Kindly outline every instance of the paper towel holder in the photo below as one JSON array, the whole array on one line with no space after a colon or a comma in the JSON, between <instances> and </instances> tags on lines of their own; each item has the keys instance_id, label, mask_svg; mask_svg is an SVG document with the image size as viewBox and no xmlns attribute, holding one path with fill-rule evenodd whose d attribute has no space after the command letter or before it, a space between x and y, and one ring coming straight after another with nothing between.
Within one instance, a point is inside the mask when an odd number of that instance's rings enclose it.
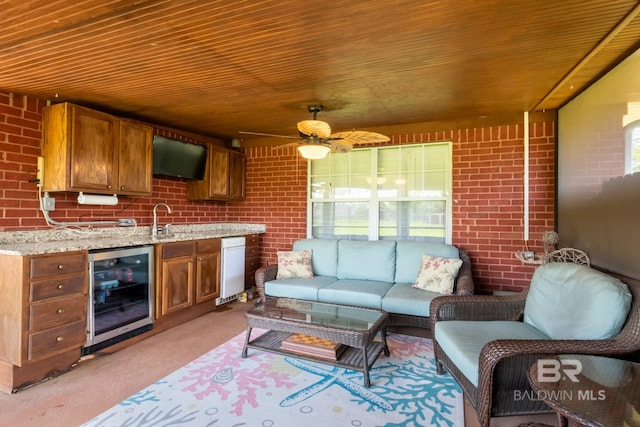
<instances>
[{"instance_id":1,"label":"paper towel holder","mask_svg":"<svg viewBox=\"0 0 640 427\"><path fill-rule=\"evenodd\" d=\"M112 196L102 195L86 195L82 192L80 192L77 199L78 204L85 205L117 205L118 201L117 195L113 194Z\"/></svg>"}]
</instances>

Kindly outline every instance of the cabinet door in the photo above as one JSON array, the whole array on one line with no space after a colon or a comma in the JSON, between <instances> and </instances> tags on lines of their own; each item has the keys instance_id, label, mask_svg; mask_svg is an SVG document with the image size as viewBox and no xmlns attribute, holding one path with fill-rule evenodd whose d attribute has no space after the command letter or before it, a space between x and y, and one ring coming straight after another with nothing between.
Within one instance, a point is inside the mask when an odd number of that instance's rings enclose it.
<instances>
[{"instance_id":1,"label":"cabinet door","mask_svg":"<svg viewBox=\"0 0 640 427\"><path fill-rule=\"evenodd\" d=\"M220 296L220 253L199 254L196 258L196 304L212 300Z\"/></svg>"},{"instance_id":2,"label":"cabinet door","mask_svg":"<svg viewBox=\"0 0 640 427\"><path fill-rule=\"evenodd\" d=\"M227 199L229 181L229 154L228 150L215 147L210 147L210 160L208 178L209 176L209 189L208 194L209 198L218 199Z\"/></svg>"},{"instance_id":3,"label":"cabinet door","mask_svg":"<svg viewBox=\"0 0 640 427\"><path fill-rule=\"evenodd\" d=\"M229 151L229 200L242 200L245 196L245 156L241 153L234 151Z\"/></svg>"},{"instance_id":4,"label":"cabinet door","mask_svg":"<svg viewBox=\"0 0 640 427\"><path fill-rule=\"evenodd\" d=\"M119 131L118 158L118 193L130 195L151 195L152 191L152 146L153 130L151 127L125 120L120 120Z\"/></svg>"},{"instance_id":5,"label":"cabinet door","mask_svg":"<svg viewBox=\"0 0 640 427\"><path fill-rule=\"evenodd\" d=\"M161 282L161 315L166 315L192 306L193 302L193 297L194 266L193 257L188 257L174 258L162 261Z\"/></svg>"},{"instance_id":6,"label":"cabinet door","mask_svg":"<svg viewBox=\"0 0 640 427\"><path fill-rule=\"evenodd\" d=\"M114 168L115 162L115 128L116 121L111 115L72 105L70 161L70 189L75 191L98 190L104 193L107 190L116 192Z\"/></svg>"},{"instance_id":7,"label":"cabinet door","mask_svg":"<svg viewBox=\"0 0 640 427\"><path fill-rule=\"evenodd\" d=\"M205 171L205 178L202 180L194 180L189 182L188 187L187 196L188 200L218 200L225 201L228 199L229 183L229 150L218 146L208 145L209 152L208 159Z\"/></svg>"}]
</instances>

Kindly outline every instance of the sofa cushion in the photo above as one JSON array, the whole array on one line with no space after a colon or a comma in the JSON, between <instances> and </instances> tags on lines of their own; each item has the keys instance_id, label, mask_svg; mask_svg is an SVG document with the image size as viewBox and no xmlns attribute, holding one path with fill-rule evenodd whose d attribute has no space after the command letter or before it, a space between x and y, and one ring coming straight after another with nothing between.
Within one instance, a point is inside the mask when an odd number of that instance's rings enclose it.
<instances>
[{"instance_id":1,"label":"sofa cushion","mask_svg":"<svg viewBox=\"0 0 640 427\"><path fill-rule=\"evenodd\" d=\"M451 245L438 242L399 240L396 245L396 268L394 281L397 283L414 283L416 279L421 266L422 256L424 254L445 258L460 258L458 247Z\"/></svg>"},{"instance_id":2,"label":"sofa cushion","mask_svg":"<svg viewBox=\"0 0 640 427\"><path fill-rule=\"evenodd\" d=\"M421 267L413 287L424 290L444 294L453 294L455 280L462 264L462 260L458 259L435 257L427 254L423 254Z\"/></svg>"},{"instance_id":3,"label":"sofa cushion","mask_svg":"<svg viewBox=\"0 0 640 427\"><path fill-rule=\"evenodd\" d=\"M382 299L382 304L381 308L389 313L393 313L416 316L429 317L430 304L433 298L441 295L439 293L413 288L411 283L395 283Z\"/></svg>"},{"instance_id":4,"label":"sofa cushion","mask_svg":"<svg viewBox=\"0 0 640 427\"><path fill-rule=\"evenodd\" d=\"M295 241L292 247L293 250L299 250L310 249L312 252L312 268L314 275L327 276L335 277L337 273L338 247L338 239L312 239L303 239Z\"/></svg>"},{"instance_id":5,"label":"sofa cushion","mask_svg":"<svg viewBox=\"0 0 640 427\"><path fill-rule=\"evenodd\" d=\"M318 301L337 304L350 305L380 309L383 296L389 291L393 284L388 282L368 280L340 279L325 286L318 290Z\"/></svg>"},{"instance_id":6,"label":"sofa cushion","mask_svg":"<svg viewBox=\"0 0 640 427\"><path fill-rule=\"evenodd\" d=\"M312 251L307 249L306 250L292 251L278 251L277 253L278 265L276 277L278 279L293 278L309 278L313 277L312 266L311 267Z\"/></svg>"},{"instance_id":7,"label":"sofa cushion","mask_svg":"<svg viewBox=\"0 0 640 427\"><path fill-rule=\"evenodd\" d=\"M318 301L318 290L337 279L329 276L315 276L309 279L291 278L293 279L277 279L269 281L265 283L265 294L274 297L282 297L314 301Z\"/></svg>"},{"instance_id":8,"label":"sofa cushion","mask_svg":"<svg viewBox=\"0 0 640 427\"><path fill-rule=\"evenodd\" d=\"M434 332L434 338L440 347L471 383L477 387L478 383L479 357L483 346L489 342L499 339L521 339L525 340L538 339L550 339L546 335L530 325L519 321L441 321L435 323Z\"/></svg>"},{"instance_id":9,"label":"sofa cushion","mask_svg":"<svg viewBox=\"0 0 640 427\"><path fill-rule=\"evenodd\" d=\"M392 240L366 241L339 240L338 245L338 270L336 276L340 279L353 279L379 281L393 283L395 274L396 252L395 253L396 241Z\"/></svg>"},{"instance_id":10,"label":"sofa cushion","mask_svg":"<svg viewBox=\"0 0 640 427\"><path fill-rule=\"evenodd\" d=\"M620 331L626 320L631 304L632 297L626 285L619 280L589 267L571 263L548 263L537 268L532 279L525 306L524 321L538 329L553 339L609 339Z\"/></svg>"}]
</instances>

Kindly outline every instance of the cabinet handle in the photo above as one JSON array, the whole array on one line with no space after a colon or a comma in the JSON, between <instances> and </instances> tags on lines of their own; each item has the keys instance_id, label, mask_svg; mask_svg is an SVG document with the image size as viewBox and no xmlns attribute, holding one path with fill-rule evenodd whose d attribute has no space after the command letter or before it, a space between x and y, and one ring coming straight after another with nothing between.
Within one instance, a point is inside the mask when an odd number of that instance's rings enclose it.
<instances>
[{"instance_id":1,"label":"cabinet handle","mask_svg":"<svg viewBox=\"0 0 640 427\"><path fill-rule=\"evenodd\" d=\"M107 185L107 189L111 189L112 187L112 185Z\"/></svg>"},{"instance_id":2,"label":"cabinet handle","mask_svg":"<svg viewBox=\"0 0 640 427\"><path fill-rule=\"evenodd\" d=\"M61 283L57 285L57 289L60 290L62 290L64 288L64 284Z\"/></svg>"},{"instance_id":3,"label":"cabinet handle","mask_svg":"<svg viewBox=\"0 0 640 427\"><path fill-rule=\"evenodd\" d=\"M59 308L57 311L58 314L63 314L65 312L64 308Z\"/></svg>"},{"instance_id":4,"label":"cabinet handle","mask_svg":"<svg viewBox=\"0 0 640 427\"><path fill-rule=\"evenodd\" d=\"M125 186L121 186L120 189L121 190L125 190L126 187Z\"/></svg>"},{"instance_id":5,"label":"cabinet handle","mask_svg":"<svg viewBox=\"0 0 640 427\"><path fill-rule=\"evenodd\" d=\"M66 267L65 266L64 264L60 264L57 266L58 270L62 270Z\"/></svg>"},{"instance_id":6,"label":"cabinet handle","mask_svg":"<svg viewBox=\"0 0 640 427\"><path fill-rule=\"evenodd\" d=\"M62 342L64 339L64 337L62 336L58 336L56 339L57 342Z\"/></svg>"}]
</instances>

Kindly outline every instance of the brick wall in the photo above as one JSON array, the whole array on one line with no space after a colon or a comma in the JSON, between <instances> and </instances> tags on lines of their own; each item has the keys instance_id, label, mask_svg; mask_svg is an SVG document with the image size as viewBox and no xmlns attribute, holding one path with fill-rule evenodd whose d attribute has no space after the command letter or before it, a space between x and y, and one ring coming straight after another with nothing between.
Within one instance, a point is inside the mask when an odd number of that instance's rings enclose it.
<instances>
[{"instance_id":1,"label":"brick wall","mask_svg":"<svg viewBox=\"0 0 640 427\"><path fill-rule=\"evenodd\" d=\"M37 183L29 181L36 180L37 158L40 154L40 147L42 123L42 109L45 105L44 101L30 97L0 92L0 183L0 231L11 231L27 229L48 229L46 222L39 208ZM77 205L77 193L50 193L55 198L56 208L50 215L53 220L62 222L67 221L110 220L117 218L135 218L139 225L150 225L152 221L152 209L155 204L162 201L170 205L173 211L170 215L163 210L158 211L162 223L184 224L191 223L228 222L226 203L214 202L191 202L186 200L187 181L179 178L161 178L153 177L153 197L121 197L117 206L104 206ZM190 134L169 133L165 130L155 129L155 133L191 142L197 142Z\"/></svg>"},{"instance_id":2,"label":"brick wall","mask_svg":"<svg viewBox=\"0 0 640 427\"><path fill-rule=\"evenodd\" d=\"M527 286L535 266L523 264L514 257L514 252L523 249L524 223L524 157L522 124L475 129L466 129L392 136L391 144L434 142L446 140L453 140L453 243L468 252L472 260L474 278L479 289L485 292L497 290L519 290ZM306 189L307 161L296 156L294 147L281 149L260 147L244 150L247 157L247 201L229 209L230 217L250 222L254 221L266 223L267 232L263 239L263 263L276 263L276 251L289 249L293 241L306 236ZM529 248L542 253L542 236L545 231L554 229L554 181L555 139L553 122L530 123L529 171L530 183Z\"/></svg>"},{"instance_id":3,"label":"brick wall","mask_svg":"<svg viewBox=\"0 0 640 427\"><path fill-rule=\"evenodd\" d=\"M462 129L416 134L391 135L393 144L432 142L447 140L453 141L453 243L467 251L472 259L474 278L480 291L523 289L528 283L535 266L521 264L512 254L523 247L523 125L511 125L473 129ZM247 164L246 201L232 203L210 202L191 202L186 200L187 180L153 177L153 197L121 197L118 205L113 207L79 206L75 200L77 194L52 193L56 200L56 210L50 214L57 221L72 221L96 219L135 218L140 225L149 225L152 220L151 210L156 202L165 201L172 207L173 215L160 211L160 221L175 223L241 222L266 223L268 232L262 238L264 263L275 263L277 250L289 249L293 241L306 236L306 193L307 161L297 155L295 148L258 147L245 149ZM7 231L48 228L38 208L38 190L35 182L37 158L40 152L42 100L0 92L0 231ZM542 232L554 229L554 122L535 122L530 124L530 248L542 252Z\"/></svg>"}]
</instances>

